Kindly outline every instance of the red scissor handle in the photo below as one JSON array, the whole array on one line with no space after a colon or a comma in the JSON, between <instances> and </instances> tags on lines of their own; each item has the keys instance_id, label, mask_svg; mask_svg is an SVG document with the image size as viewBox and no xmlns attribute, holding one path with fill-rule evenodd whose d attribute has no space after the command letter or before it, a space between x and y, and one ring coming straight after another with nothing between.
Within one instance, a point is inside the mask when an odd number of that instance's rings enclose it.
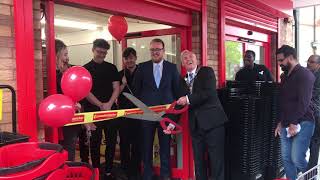
<instances>
[{"instance_id":1,"label":"red scissor handle","mask_svg":"<svg viewBox=\"0 0 320 180\"><path fill-rule=\"evenodd\" d=\"M183 109L176 110L175 107L177 103L177 101L174 101L166 111L166 114L180 114L188 110L188 106L187 105L182 108Z\"/></svg>"},{"instance_id":2,"label":"red scissor handle","mask_svg":"<svg viewBox=\"0 0 320 180\"><path fill-rule=\"evenodd\" d=\"M167 123L170 124L170 123L174 125L175 127L175 129L171 131L171 134L177 134L182 132L182 127L180 125L168 118L163 118L160 122L161 127L165 130L166 128L167 130Z\"/></svg>"}]
</instances>

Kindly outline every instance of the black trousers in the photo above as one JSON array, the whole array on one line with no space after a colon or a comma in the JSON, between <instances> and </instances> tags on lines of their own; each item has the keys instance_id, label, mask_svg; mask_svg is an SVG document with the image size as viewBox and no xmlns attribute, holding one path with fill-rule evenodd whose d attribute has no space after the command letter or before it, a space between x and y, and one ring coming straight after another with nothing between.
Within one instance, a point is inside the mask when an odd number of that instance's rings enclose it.
<instances>
[{"instance_id":1,"label":"black trousers","mask_svg":"<svg viewBox=\"0 0 320 180\"><path fill-rule=\"evenodd\" d=\"M79 134L79 147L81 162L84 162L89 163L89 146L86 131L86 129L83 125L82 127Z\"/></svg>"},{"instance_id":2,"label":"black trousers","mask_svg":"<svg viewBox=\"0 0 320 180\"><path fill-rule=\"evenodd\" d=\"M153 174L153 143L156 129L157 129L159 141L160 149L160 176L164 178L166 178L170 177L171 173L170 162L170 144L171 136L163 133L163 130L160 125L159 122L150 122L144 121L141 126L142 128L143 143L142 148L142 156L144 168L143 175L143 180L152 180Z\"/></svg>"},{"instance_id":3,"label":"black trousers","mask_svg":"<svg viewBox=\"0 0 320 180\"><path fill-rule=\"evenodd\" d=\"M80 131L81 127L80 125L76 125L72 126L68 126L62 127L63 136L63 140L59 142L68 153L68 161L75 161L75 152L77 139Z\"/></svg>"},{"instance_id":4,"label":"black trousers","mask_svg":"<svg viewBox=\"0 0 320 180\"><path fill-rule=\"evenodd\" d=\"M308 165L308 169L310 169L317 165L318 163L319 154L320 144L320 125L319 121L320 121L319 117L316 117L315 124L315 128L314 133L311 139L310 144L310 155Z\"/></svg>"},{"instance_id":5,"label":"black trousers","mask_svg":"<svg viewBox=\"0 0 320 180\"><path fill-rule=\"evenodd\" d=\"M120 127L119 131L120 139L120 150L121 162L121 166L126 172L128 176L135 176L139 175L140 171L139 166L140 168L141 158L141 143L140 145L141 139L141 125L139 120L132 119L126 118L121 118L120 121Z\"/></svg>"},{"instance_id":6,"label":"black trousers","mask_svg":"<svg viewBox=\"0 0 320 180\"><path fill-rule=\"evenodd\" d=\"M220 126L220 127L212 129L206 131L200 129L190 130L191 133L193 149L195 166L195 174L197 180L208 180L207 165L205 158L206 149L208 151L210 163L210 168L211 174L214 180L224 180L224 143L225 131L224 126Z\"/></svg>"},{"instance_id":7,"label":"black trousers","mask_svg":"<svg viewBox=\"0 0 320 180\"><path fill-rule=\"evenodd\" d=\"M115 152L115 148L117 141L117 133L118 127L116 123L117 120L111 120L105 122L95 123L97 127L96 131L91 131L90 146L90 150L92 165L95 168L100 168L100 149L102 137L102 132L104 132L105 138L106 147L105 152L105 160L106 164L105 169L105 173L111 173ZM81 158L84 163L87 159L88 160L89 153L90 152L85 150L85 138L81 140L84 150L82 154L80 153ZM82 132L83 136L85 135L84 132Z\"/></svg>"}]
</instances>

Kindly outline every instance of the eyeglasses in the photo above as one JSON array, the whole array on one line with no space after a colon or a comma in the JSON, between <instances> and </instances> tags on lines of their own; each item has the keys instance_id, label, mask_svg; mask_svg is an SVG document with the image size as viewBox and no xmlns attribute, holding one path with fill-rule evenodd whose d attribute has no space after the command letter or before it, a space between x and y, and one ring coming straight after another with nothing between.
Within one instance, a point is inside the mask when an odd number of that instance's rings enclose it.
<instances>
[{"instance_id":1,"label":"eyeglasses","mask_svg":"<svg viewBox=\"0 0 320 180\"><path fill-rule=\"evenodd\" d=\"M163 48L153 48L155 49L150 49L150 52L159 52L163 50Z\"/></svg>"}]
</instances>

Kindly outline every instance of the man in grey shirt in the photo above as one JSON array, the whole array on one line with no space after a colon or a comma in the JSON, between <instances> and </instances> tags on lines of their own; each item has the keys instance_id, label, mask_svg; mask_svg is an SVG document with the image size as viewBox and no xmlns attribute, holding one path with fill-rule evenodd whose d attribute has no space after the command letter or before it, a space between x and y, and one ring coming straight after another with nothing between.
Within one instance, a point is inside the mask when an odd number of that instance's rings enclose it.
<instances>
[{"instance_id":1,"label":"man in grey shirt","mask_svg":"<svg viewBox=\"0 0 320 180\"><path fill-rule=\"evenodd\" d=\"M312 100L312 107L314 112L315 122L315 129L310 144L310 156L308 164L308 169L310 169L318 164L319 151L320 147L320 122L319 124L320 118L320 68L320 56L318 55L311 55L308 60L307 63L307 68L312 71L315 76L316 79L314 84Z\"/></svg>"}]
</instances>

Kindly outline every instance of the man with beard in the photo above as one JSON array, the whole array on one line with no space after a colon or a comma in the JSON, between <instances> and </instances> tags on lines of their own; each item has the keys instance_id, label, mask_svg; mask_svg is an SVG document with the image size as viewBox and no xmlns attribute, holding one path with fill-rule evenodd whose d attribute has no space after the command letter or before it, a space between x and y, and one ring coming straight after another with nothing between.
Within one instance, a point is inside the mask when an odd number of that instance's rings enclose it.
<instances>
[{"instance_id":1,"label":"man with beard","mask_svg":"<svg viewBox=\"0 0 320 180\"><path fill-rule=\"evenodd\" d=\"M295 49L287 45L283 45L276 53L276 58L281 68L284 72L281 79L279 99L280 106L279 115L279 121L276 129L275 130L275 136L279 135L281 143L281 153L286 175L290 180L295 180L299 172L305 172L307 169L306 152L308 149L314 129L314 122L313 113L311 105L311 101L314 82L315 82L315 78L311 71L301 66L298 61L296 51Z\"/></svg>"},{"instance_id":2,"label":"man with beard","mask_svg":"<svg viewBox=\"0 0 320 180\"><path fill-rule=\"evenodd\" d=\"M152 106L171 103L179 97L179 74L176 65L165 60L165 43L160 39L154 39L150 41L150 49L151 60L141 63L138 68L133 81L133 86L134 88L133 93L143 102L148 106ZM170 158L170 135L167 135L163 132L159 122L153 122L143 121L141 124L142 141L143 143L142 148L143 170L143 180L152 180L153 174L153 144L156 128L157 130L160 148L160 180L169 180L171 175Z\"/></svg>"},{"instance_id":3,"label":"man with beard","mask_svg":"<svg viewBox=\"0 0 320 180\"><path fill-rule=\"evenodd\" d=\"M310 156L308 164L308 169L312 168L318 164L319 151L320 145L320 117L320 67L320 56L318 55L311 55L308 60L307 63L307 68L312 71L316 78L314 85L312 99L312 105L314 113L315 121L315 129L310 144Z\"/></svg>"},{"instance_id":4,"label":"man with beard","mask_svg":"<svg viewBox=\"0 0 320 180\"><path fill-rule=\"evenodd\" d=\"M273 81L272 75L271 74L269 70L263 65L256 64L254 63L255 59L255 52L251 50L247 50L245 53L244 60L243 59L244 66L243 68L239 70L236 74L235 80L238 81L250 81L248 82L255 81Z\"/></svg>"}]
</instances>

